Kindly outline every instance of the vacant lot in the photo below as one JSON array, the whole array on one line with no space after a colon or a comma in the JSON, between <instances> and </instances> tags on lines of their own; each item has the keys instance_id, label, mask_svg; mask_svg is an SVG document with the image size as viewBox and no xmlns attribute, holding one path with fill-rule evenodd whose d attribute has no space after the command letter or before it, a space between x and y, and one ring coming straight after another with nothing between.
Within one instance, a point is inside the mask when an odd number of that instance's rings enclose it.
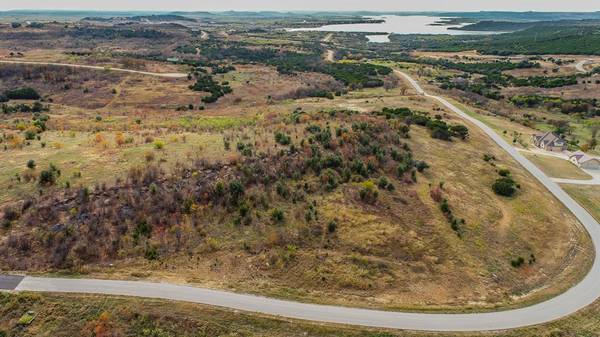
<instances>
[{"instance_id":1,"label":"vacant lot","mask_svg":"<svg viewBox=\"0 0 600 337\"><path fill-rule=\"evenodd\" d=\"M561 185L573 198L583 206L600 222L600 186L593 186L571 185L563 184L565 185Z\"/></svg>"},{"instance_id":2,"label":"vacant lot","mask_svg":"<svg viewBox=\"0 0 600 337\"><path fill-rule=\"evenodd\" d=\"M203 92L190 90L193 79L168 79L101 71L97 73L40 68L1 68L12 74L2 82L13 87L30 86L40 91L43 112L11 112L2 116L2 152L9 160L1 164L0 183L2 190L1 268L41 273L56 272L94 277L165 280L308 301L391 309L436 310L480 310L523 305L545 299L567 289L584 275L591 261L589 239L575 219L535 181L477 129L469 125L461 138L464 121L427 98L418 96L391 75L382 80L364 75L351 85L344 85L327 75L301 71L285 73L286 65L234 64L235 70L218 66L197 66L198 78L210 73ZM170 55L185 41L211 53L214 41L187 41L174 35L157 45L144 45L156 53L139 55L145 68L153 54ZM515 195L502 198L491 189L501 174L515 180ZM80 61L121 62L122 49L99 56L97 51L77 54ZM503 120L489 115L499 122L494 128L516 144L528 140ZM137 39L102 40L129 50L143 43ZM224 93L215 103L202 103L202 97ZM240 43L223 34L213 34L224 44ZM336 78L352 79L354 74L341 71ZM9 104L34 104L32 100L10 100ZM390 115L382 111L384 107L402 108ZM255 44L281 42L253 40ZM218 92L227 86L234 92Z\"/></svg>"},{"instance_id":3,"label":"vacant lot","mask_svg":"<svg viewBox=\"0 0 600 337\"><path fill-rule=\"evenodd\" d=\"M592 177L567 160L562 159L550 156L546 156L538 154L528 153L523 153L523 155L531 161L549 176L555 178L576 179L585 180L592 179Z\"/></svg>"}]
</instances>

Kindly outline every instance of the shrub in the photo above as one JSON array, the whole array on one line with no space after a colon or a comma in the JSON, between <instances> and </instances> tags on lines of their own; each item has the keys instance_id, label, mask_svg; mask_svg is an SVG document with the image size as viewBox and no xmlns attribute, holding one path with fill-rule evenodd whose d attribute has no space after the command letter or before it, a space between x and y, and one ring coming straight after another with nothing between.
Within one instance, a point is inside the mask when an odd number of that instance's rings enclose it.
<instances>
[{"instance_id":1,"label":"shrub","mask_svg":"<svg viewBox=\"0 0 600 337\"><path fill-rule=\"evenodd\" d=\"M43 186L48 186L53 185L56 181L57 177L59 177L61 172L60 171L57 167L52 164L50 164L49 168L40 172L39 180L38 180L40 185Z\"/></svg>"},{"instance_id":2,"label":"shrub","mask_svg":"<svg viewBox=\"0 0 600 337\"><path fill-rule=\"evenodd\" d=\"M331 191L335 189L338 186L339 182L339 176L337 172L335 170L331 169L326 169L321 176L321 179L324 184L325 188L327 191Z\"/></svg>"},{"instance_id":3,"label":"shrub","mask_svg":"<svg viewBox=\"0 0 600 337\"><path fill-rule=\"evenodd\" d=\"M283 222L284 218L284 212L281 210L277 208L276 208L271 211L271 218L274 222L279 223Z\"/></svg>"},{"instance_id":4,"label":"shrub","mask_svg":"<svg viewBox=\"0 0 600 337\"><path fill-rule=\"evenodd\" d=\"M417 168L418 172L422 172L426 169L430 167L429 166L425 161L418 161L417 163L416 161L415 167Z\"/></svg>"},{"instance_id":5,"label":"shrub","mask_svg":"<svg viewBox=\"0 0 600 337\"><path fill-rule=\"evenodd\" d=\"M159 256L157 249L155 246L148 246L145 251L144 256L146 259L151 260L157 260Z\"/></svg>"},{"instance_id":6,"label":"shrub","mask_svg":"<svg viewBox=\"0 0 600 337\"><path fill-rule=\"evenodd\" d=\"M26 140L33 140L36 138L37 132L36 128L35 127L31 127L24 131L24 136Z\"/></svg>"},{"instance_id":7,"label":"shrub","mask_svg":"<svg viewBox=\"0 0 600 337\"><path fill-rule=\"evenodd\" d=\"M36 166L36 164L34 160L30 159L31 160L28 160L27 164L26 164L29 169L34 169Z\"/></svg>"},{"instance_id":8,"label":"shrub","mask_svg":"<svg viewBox=\"0 0 600 337\"><path fill-rule=\"evenodd\" d=\"M503 177L509 177L511 174L509 170L507 169L499 169L498 172L499 175Z\"/></svg>"},{"instance_id":9,"label":"shrub","mask_svg":"<svg viewBox=\"0 0 600 337\"><path fill-rule=\"evenodd\" d=\"M362 187L359 192L360 199L365 202L372 203L373 203L377 200L378 196L378 192L377 188L373 182L369 180L363 183L362 182Z\"/></svg>"},{"instance_id":10,"label":"shrub","mask_svg":"<svg viewBox=\"0 0 600 337\"><path fill-rule=\"evenodd\" d=\"M240 181L234 180L229 183L229 193L234 203L238 203L237 202L242 195L243 197L244 191L244 187Z\"/></svg>"},{"instance_id":11,"label":"shrub","mask_svg":"<svg viewBox=\"0 0 600 337\"><path fill-rule=\"evenodd\" d=\"M143 220L139 222L138 222L135 228L134 227L133 238L136 243L137 243L140 237L150 237L151 235L152 230L152 226L147 223L147 221Z\"/></svg>"},{"instance_id":12,"label":"shrub","mask_svg":"<svg viewBox=\"0 0 600 337\"><path fill-rule=\"evenodd\" d=\"M290 191L288 187L284 182L280 181L276 184L276 191L278 195L285 199L288 199L290 195Z\"/></svg>"},{"instance_id":13,"label":"shrub","mask_svg":"<svg viewBox=\"0 0 600 337\"><path fill-rule=\"evenodd\" d=\"M154 149L158 150L162 150L163 149L165 144L164 143L162 140L158 140L158 139L154 141L153 144Z\"/></svg>"},{"instance_id":14,"label":"shrub","mask_svg":"<svg viewBox=\"0 0 600 337\"><path fill-rule=\"evenodd\" d=\"M451 214L451 212L447 199L443 199L440 204L440 208L443 213L446 214Z\"/></svg>"},{"instance_id":15,"label":"shrub","mask_svg":"<svg viewBox=\"0 0 600 337\"><path fill-rule=\"evenodd\" d=\"M510 197L514 195L517 191L517 187L515 181L508 177L503 177L498 179L497 179L492 186L493 191L497 194L503 196Z\"/></svg>"},{"instance_id":16,"label":"shrub","mask_svg":"<svg viewBox=\"0 0 600 337\"><path fill-rule=\"evenodd\" d=\"M37 91L32 88L28 87L23 87L25 88L19 88L5 91L3 95L10 99L35 100L40 99L40 95L37 92Z\"/></svg>"},{"instance_id":17,"label":"shrub","mask_svg":"<svg viewBox=\"0 0 600 337\"><path fill-rule=\"evenodd\" d=\"M459 124L460 125L454 125L450 126L449 130L452 136L460 138L464 140L468 138L469 134L469 131L467 127Z\"/></svg>"},{"instance_id":18,"label":"shrub","mask_svg":"<svg viewBox=\"0 0 600 337\"><path fill-rule=\"evenodd\" d=\"M510 260L512 261L511 262L512 267L516 268L521 267L524 263L525 262L523 257L519 257L515 259Z\"/></svg>"},{"instance_id":19,"label":"shrub","mask_svg":"<svg viewBox=\"0 0 600 337\"><path fill-rule=\"evenodd\" d=\"M330 233L334 233L336 231L337 227L337 222L334 220L332 220L328 223L327 228L328 232Z\"/></svg>"},{"instance_id":20,"label":"shrub","mask_svg":"<svg viewBox=\"0 0 600 337\"><path fill-rule=\"evenodd\" d=\"M379 188L385 188L387 187L389 183L388 179L384 176L381 176L379 179L377 184Z\"/></svg>"},{"instance_id":21,"label":"shrub","mask_svg":"<svg viewBox=\"0 0 600 337\"><path fill-rule=\"evenodd\" d=\"M291 137L286 134L280 132L276 132L278 133L275 133L275 141L280 144L283 145L289 145L291 142Z\"/></svg>"}]
</instances>

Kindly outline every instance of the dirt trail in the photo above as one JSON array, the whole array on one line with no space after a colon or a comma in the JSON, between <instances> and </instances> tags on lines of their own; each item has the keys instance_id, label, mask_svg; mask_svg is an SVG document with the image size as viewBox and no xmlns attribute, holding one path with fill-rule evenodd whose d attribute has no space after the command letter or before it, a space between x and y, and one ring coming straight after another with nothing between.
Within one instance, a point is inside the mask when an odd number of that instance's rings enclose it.
<instances>
[{"instance_id":1,"label":"dirt trail","mask_svg":"<svg viewBox=\"0 0 600 337\"><path fill-rule=\"evenodd\" d=\"M326 61L331 62L335 62L335 52L333 50L329 49L325 52L325 53L324 57Z\"/></svg>"},{"instance_id":2,"label":"dirt trail","mask_svg":"<svg viewBox=\"0 0 600 337\"><path fill-rule=\"evenodd\" d=\"M139 74L152 76L172 78L183 78L188 76L184 73L159 73L126 69L101 66L97 66L76 64L45 62L23 61L4 60L0 60L0 65L1 63L10 64L17 64L40 65L47 65L68 67L89 69L109 71L113 71Z\"/></svg>"}]
</instances>

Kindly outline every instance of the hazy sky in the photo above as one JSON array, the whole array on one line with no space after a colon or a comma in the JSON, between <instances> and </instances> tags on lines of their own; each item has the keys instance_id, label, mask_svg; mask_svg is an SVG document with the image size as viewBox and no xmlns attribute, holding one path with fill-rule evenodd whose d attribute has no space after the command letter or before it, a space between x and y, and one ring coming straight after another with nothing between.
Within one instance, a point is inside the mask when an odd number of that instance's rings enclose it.
<instances>
[{"instance_id":1,"label":"hazy sky","mask_svg":"<svg viewBox=\"0 0 600 337\"><path fill-rule=\"evenodd\" d=\"M491 10L504 10L525 11L529 10L548 11L600 11L600 0L465 0L326 0L296 0L292 1L278 0L173 0L166 1L160 0L0 0L0 10L19 9L86 9L109 10L185 10L189 11L216 10L364 10L423 11L468 11Z\"/></svg>"}]
</instances>

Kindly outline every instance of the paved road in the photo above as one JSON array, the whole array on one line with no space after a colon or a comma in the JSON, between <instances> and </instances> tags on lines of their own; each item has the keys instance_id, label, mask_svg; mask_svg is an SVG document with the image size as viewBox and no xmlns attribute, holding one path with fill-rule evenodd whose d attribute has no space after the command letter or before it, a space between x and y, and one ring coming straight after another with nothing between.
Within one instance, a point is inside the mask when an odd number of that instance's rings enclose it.
<instances>
[{"instance_id":1,"label":"paved road","mask_svg":"<svg viewBox=\"0 0 600 337\"><path fill-rule=\"evenodd\" d=\"M70 279L25 277L15 290L76 293L88 293L133 296L167 299L199 303L247 311L314 321L386 328L434 331L475 331L509 329L548 322L571 314L589 305L600 296L600 261L596 258L590 271L581 282L562 294L547 301L524 308L497 312L464 314L404 313L301 303L180 285L161 283L83 279ZM426 94L417 82L404 73L396 72L408 80L419 94L439 102L482 130L535 177L578 218L588 231L590 235L597 253L600 246L600 226L585 209L578 204L555 183L485 124L469 116L443 98Z\"/></svg>"},{"instance_id":2,"label":"paved road","mask_svg":"<svg viewBox=\"0 0 600 337\"><path fill-rule=\"evenodd\" d=\"M21 276L3 275L0 275L0 291L5 290L15 290L15 289L23 279L25 277Z\"/></svg>"},{"instance_id":3,"label":"paved road","mask_svg":"<svg viewBox=\"0 0 600 337\"><path fill-rule=\"evenodd\" d=\"M599 186L600 184L600 171L599 173L596 169L596 172L589 170L584 171L589 174L590 174L591 171L593 173L591 174L593 178L588 180L572 179L560 178L551 178L554 182L564 184L580 185Z\"/></svg>"},{"instance_id":4,"label":"paved road","mask_svg":"<svg viewBox=\"0 0 600 337\"><path fill-rule=\"evenodd\" d=\"M180 78L187 77L187 74L183 73L160 73L141 71L134 70L128 69L116 68L100 66L84 65L63 63L45 62L23 61L15 60L0 60L0 63L11 64L17 64L40 65L47 65L67 67L76 68L81 68L99 70L107 70L121 72L132 73L153 76L171 78Z\"/></svg>"}]
</instances>

